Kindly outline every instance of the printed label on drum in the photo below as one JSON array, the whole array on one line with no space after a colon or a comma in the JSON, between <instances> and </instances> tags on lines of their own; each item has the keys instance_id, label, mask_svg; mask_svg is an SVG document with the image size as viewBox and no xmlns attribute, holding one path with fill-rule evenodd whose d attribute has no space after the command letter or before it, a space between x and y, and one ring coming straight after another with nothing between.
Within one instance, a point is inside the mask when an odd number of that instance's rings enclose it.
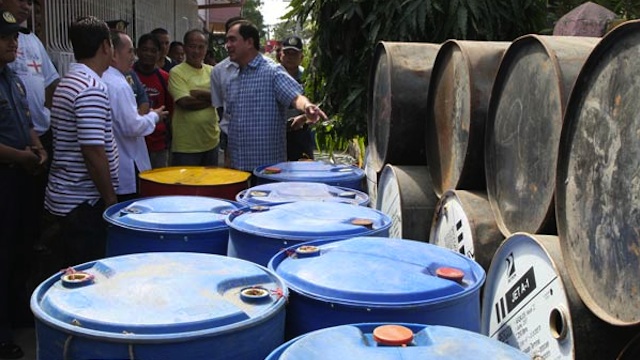
<instances>
[{"instance_id":1,"label":"printed label on drum","mask_svg":"<svg viewBox=\"0 0 640 360\"><path fill-rule=\"evenodd\" d=\"M539 356L543 359L573 359L573 337L567 299L561 279L554 270L551 260L540 244L526 235L511 237L493 260L497 264L492 264L485 288L482 321L482 329L486 335L515 347L532 356Z\"/></svg>"},{"instance_id":2,"label":"printed label on drum","mask_svg":"<svg viewBox=\"0 0 640 360\"><path fill-rule=\"evenodd\" d=\"M382 172L379 187L379 194L376 208L391 218L392 223L389 232L389 238L402 238L402 214L400 194L397 179L392 171L386 169Z\"/></svg>"},{"instance_id":3,"label":"printed label on drum","mask_svg":"<svg viewBox=\"0 0 640 360\"><path fill-rule=\"evenodd\" d=\"M438 217L435 222L434 229L430 243L456 251L474 260L474 247L469 220L465 212L460 203L455 196L448 196L442 200L442 203Z\"/></svg>"}]
</instances>

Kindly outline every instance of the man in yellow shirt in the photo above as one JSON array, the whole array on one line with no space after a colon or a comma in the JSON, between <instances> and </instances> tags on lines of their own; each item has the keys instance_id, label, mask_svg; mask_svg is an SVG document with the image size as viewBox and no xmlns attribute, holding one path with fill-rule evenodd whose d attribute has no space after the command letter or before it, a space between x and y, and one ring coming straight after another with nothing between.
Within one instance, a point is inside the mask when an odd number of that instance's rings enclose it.
<instances>
[{"instance_id":1,"label":"man in yellow shirt","mask_svg":"<svg viewBox=\"0 0 640 360\"><path fill-rule=\"evenodd\" d=\"M191 30L184 35L184 45L186 58L184 62L171 69L169 79L169 90L175 102L174 113L172 119L172 166L218 166L218 149L220 132L216 110L211 104L210 77L213 66L203 63L207 47L207 37L202 30Z\"/></svg>"}]
</instances>

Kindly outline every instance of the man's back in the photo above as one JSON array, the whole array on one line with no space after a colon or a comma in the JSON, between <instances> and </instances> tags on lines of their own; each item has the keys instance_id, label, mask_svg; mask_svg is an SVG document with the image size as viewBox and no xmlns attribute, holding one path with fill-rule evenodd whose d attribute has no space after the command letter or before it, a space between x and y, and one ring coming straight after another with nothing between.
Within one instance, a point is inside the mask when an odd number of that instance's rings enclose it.
<instances>
[{"instance_id":1,"label":"man's back","mask_svg":"<svg viewBox=\"0 0 640 360\"><path fill-rule=\"evenodd\" d=\"M101 145L105 147L112 184L117 188L118 180L118 153L113 134L107 89L99 76L85 65L77 63L71 65L70 71L64 76L54 94L51 118L55 150L46 193L45 206L51 213L63 216L82 202L92 199L99 199L100 195L89 175L81 150L81 145Z\"/></svg>"},{"instance_id":2,"label":"man's back","mask_svg":"<svg viewBox=\"0 0 640 360\"><path fill-rule=\"evenodd\" d=\"M137 180L136 171L144 171L152 169L144 136L151 134L154 130L159 117L155 112L151 111L144 115L139 115L134 94L123 73L113 67L111 67L104 72L102 78L108 89L114 135L118 146L119 162L119 186L115 193L119 195L135 194L137 190Z\"/></svg>"}]
</instances>

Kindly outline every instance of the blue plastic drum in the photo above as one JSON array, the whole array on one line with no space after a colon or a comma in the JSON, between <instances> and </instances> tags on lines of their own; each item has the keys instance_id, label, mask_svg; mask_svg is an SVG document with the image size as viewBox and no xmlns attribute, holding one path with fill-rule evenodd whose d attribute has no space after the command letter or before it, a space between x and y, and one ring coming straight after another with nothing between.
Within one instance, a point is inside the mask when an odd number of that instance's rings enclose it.
<instances>
[{"instance_id":1,"label":"blue plastic drum","mask_svg":"<svg viewBox=\"0 0 640 360\"><path fill-rule=\"evenodd\" d=\"M284 342L285 299L288 291L281 280L270 271L253 263L217 255L192 253L148 253L120 256L83 264L54 275L38 286L31 298L31 308L35 316L38 359L139 359L172 360L262 359Z\"/></svg>"},{"instance_id":2,"label":"blue plastic drum","mask_svg":"<svg viewBox=\"0 0 640 360\"><path fill-rule=\"evenodd\" d=\"M110 256L147 252L169 252L173 251L209 253L223 255L227 254L228 230L225 220L228 214L241 208L240 204L227 200L196 196L162 196L158 197L138 199L115 204L106 210L103 217L109 224L106 254Z\"/></svg>"},{"instance_id":3,"label":"blue plastic drum","mask_svg":"<svg viewBox=\"0 0 640 360\"><path fill-rule=\"evenodd\" d=\"M327 185L322 183L304 182L275 182L256 186L238 193L236 200L240 203L251 206L254 205L266 205L270 206L297 201L320 201L335 202L367 206L369 202L369 197L364 193L360 191L348 188Z\"/></svg>"},{"instance_id":4,"label":"blue plastic drum","mask_svg":"<svg viewBox=\"0 0 640 360\"><path fill-rule=\"evenodd\" d=\"M288 182L292 181L313 182L323 183L334 186L339 186L362 191L365 174L363 170L356 166L341 164L332 164L321 161L293 161L291 162L285 162L263 166L256 168L253 173L256 176L258 185L273 182Z\"/></svg>"},{"instance_id":5,"label":"blue plastic drum","mask_svg":"<svg viewBox=\"0 0 640 360\"><path fill-rule=\"evenodd\" d=\"M291 360L295 359L316 360L336 359L345 360L372 360L376 359L395 360L466 360L494 360L498 359L521 360L530 360L530 357L514 348L479 334L451 327L414 324L363 323L363 324L343 325L315 331L296 338L282 345L270 354L266 360Z\"/></svg>"},{"instance_id":6,"label":"blue plastic drum","mask_svg":"<svg viewBox=\"0 0 640 360\"><path fill-rule=\"evenodd\" d=\"M291 292L287 313L286 335L288 339L314 330L339 325L364 322L412 322L434 325L444 325L479 332L480 328L480 290L485 280L485 272L476 262L453 251L433 245L410 240L367 237L358 237L345 240L330 242L322 240L308 242L279 252L269 263L269 268L283 278Z\"/></svg>"},{"instance_id":7,"label":"blue plastic drum","mask_svg":"<svg viewBox=\"0 0 640 360\"><path fill-rule=\"evenodd\" d=\"M366 207L340 203L311 201L300 201L271 207L265 206L252 206L248 212L231 214L226 220L229 227L229 243L227 255L251 261L266 266L270 259L282 249L302 242L320 239L338 240L358 236L373 236L388 237L391 220L388 216L377 210Z\"/></svg>"}]
</instances>

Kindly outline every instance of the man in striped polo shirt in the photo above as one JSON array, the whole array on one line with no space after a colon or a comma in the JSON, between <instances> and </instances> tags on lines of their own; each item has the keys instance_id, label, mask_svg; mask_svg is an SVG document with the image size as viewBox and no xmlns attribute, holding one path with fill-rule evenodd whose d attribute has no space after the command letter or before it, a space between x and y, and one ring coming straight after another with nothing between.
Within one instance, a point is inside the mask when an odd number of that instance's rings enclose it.
<instances>
[{"instance_id":1,"label":"man in striped polo shirt","mask_svg":"<svg viewBox=\"0 0 640 360\"><path fill-rule=\"evenodd\" d=\"M112 128L108 91L101 79L103 72L109 67L112 57L112 45L107 23L90 15L79 19L70 26L69 35L77 63L72 64L68 73L64 76L54 94L51 112L51 122L54 140L54 152L45 199L45 208L51 215L51 224L60 229L58 240L61 266L69 266L104 257L106 237L106 226L101 214L105 208L117 202L115 189L118 184L118 152Z\"/></svg>"}]
</instances>

